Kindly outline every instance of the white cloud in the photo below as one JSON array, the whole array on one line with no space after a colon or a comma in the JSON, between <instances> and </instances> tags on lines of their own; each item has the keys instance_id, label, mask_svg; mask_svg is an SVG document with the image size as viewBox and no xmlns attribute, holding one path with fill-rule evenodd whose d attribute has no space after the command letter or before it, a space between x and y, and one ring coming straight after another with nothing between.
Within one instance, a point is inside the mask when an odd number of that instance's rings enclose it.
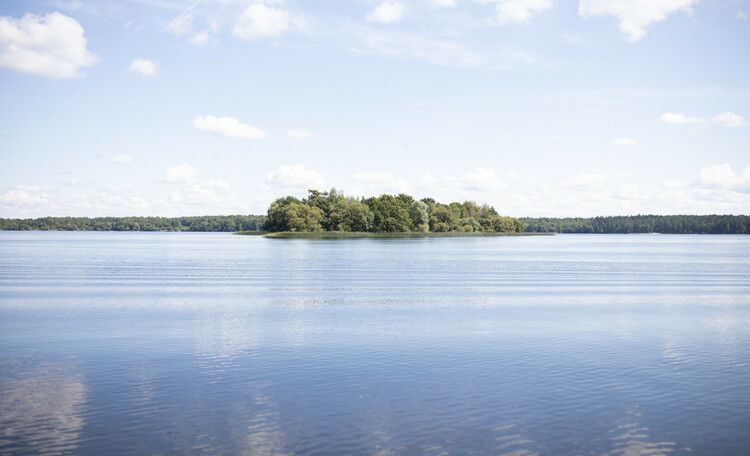
<instances>
[{"instance_id":1,"label":"white cloud","mask_svg":"<svg viewBox=\"0 0 750 456\"><path fill-rule=\"evenodd\" d=\"M490 169L478 168L475 171L466 173L459 178L458 182L460 186L469 191L486 192L495 192L507 188L508 184L497 176L494 170Z\"/></svg>"},{"instance_id":2,"label":"white cloud","mask_svg":"<svg viewBox=\"0 0 750 456\"><path fill-rule=\"evenodd\" d=\"M93 65L99 59L86 48L87 44L83 27L74 19L57 12L41 16L27 13L20 19L9 17L0 17L0 66L26 73L43 76L53 79L83 77L81 68Z\"/></svg>"},{"instance_id":3,"label":"white cloud","mask_svg":"<svg viewBox=\"0 0 750 456\"><path fill-rule=\"evenodd\" d=\"M730 189L738 191L750 191L750 168L746 168L740 176L732 170L729 164L721 164L702 169L699 174L694 184L696 187L712 189Z\"/></svg>"},{"instance_id":4,"label":"white cloud","mask_svg":"<svg viewBox=\"0 0 750 456\"><path fill-rule=\"evenodd\" d=\"M698 0L579 0L579 15L585 18L596 16L615 16L619 22L619 28L627 37L628 41L635 42L646 34L646 28L653 23L664 21L669 15L678 11L690 12L692 5L696 4Z\"/></svg>"},{"instance_id":5,"label":"white cloud","mask_svg":"<svg viewBox=\"0 0 750 456\"><path fill-rule=\"evenodd\" d=\"M191 44L198 46L202 46L208 43L209 39L209 36L208 32L204 30L198 33L191 37L188 41Z\"/></svg>"},{"instance_id":6,"label":"white cloud","mask_svg":"<svg viewBox=\"0 0 750 456\"><path fill-rule=\"evenodd\" d=\"M126 70L132 72L136 72L140 74L145 77L152 78L156 78L158 75L158 64L152 60L146 59L134 59Z\"/></svg>"},{"instance_id":7,"label":"white cloud","mask_svg":"<svg viewBox=\"0 0 750 456\"><path fill-rule=\"evenodd\" d=\"M165 172L164 180L170 183L174 183L195 184L197 181L197 171L191 166L185 163L168 168Z\"/></svg>"},{"instance_id":8,"label":"white cloud","mask_svg":"<svg viewBox=\"0 0 750 456\"><path fill-rule=\"evenodd\" d=\"M456 0L427 0L428 4L434 7L441 8L453 7L457 4Z\"/></svg>"},{"instance_id":9,"label":"white cloud","mask_svg":"<svg viewBox=\"0 0 750 456\"><path fill-rule=\"evenodd\" d=\"M413 60L420 60L432 64L461 68L477 68L481 67L504 68L527 66L536 62L534 58L528 54L512 49L497 48L485 52L475 49L459 41L438 36L427 36L409 32L366 27L351 27L347 31L356 38L357 44L351 47L351 51L361 54L373 54L391 58L397 58ZM351 40L347 40L347 44L351 45Z\"/></svg>"},{"instance_id":10,"label":"white cloud","mask_svg":"<svg viewBox=\"0 0 750 456\"><path fill-rule=\"evenodd\" d=\"M690 116L686 116L680 113L672 113L666 112L660 117L660 121L667 124L677 125L682 124L688 124L701 123L705 122L705 119Z\"/></svg>"},{"instance_id":11,"label":"white cloud","mask_svg":"<svg viewBox=\"0 0 750 456\"><path fill-rule=\"evenodd\" d=\"M292 138L309 138L315 135L314 134L313 132L305 129L290 129L287 131L287 135Z\"/></svg>"},{"instance_id":12,"label":"white cloud","mask_svg":"<svg viewBox=\"0 0 750 456\"><path fill-rule=\"evenodd\" d=\"M522 23L529 22L533 15L552 8L553 4L553 0L474 0L479 3L496 3L497 19L500 24L515 23Z\"/></svg>"},{"instance_id":13,"label":"white cloud","mask_svg":"<svg viewBox=\"0 0 750 456\"><path fill-rule=\"evenodd\" d=\"M747 17L745 13L741 11L737 13L736 18L739 20L747 20Z\"/></svg>"},{"instance_id":14,"label":"white cloud","mask_svg":"<svg viewBox=\"0 0 750 456\"><path fill-rule=\"evenodd\" d=\"M237 19L232 33L237 37L245 40L278 36L286 32L305 29L306 25L306 20L304 16L292 13L283 9L270 7L260 3L249 6Z\"/></svg>"},{"instance_id":15,"label":"white cloud","mask_svg":"<svg viewBox=\"0 0 750 456\"><path fill-rule=\"evenodd\" d=\"M273 171L266 174L266 184L270 186L276 187L307 190L308 189L323 189L327 187L326 181L322 174L315 170L308 170L302 164L282 165Z\"/></svg>"},{"instance_id":16,"label":"white cloud","mask_svg":"<svg viewBox=\"0 0 750 456\"><path fill-rule=\"evenodd\" d=\"M458 199L463 200L476 198L478 193L482 200L489 196L500 194L509 188L509 183L505 180L499 177L493 169L477 168L476 170L465 173L459 176L446 176L438 178L431 175L424 176L420 181L420 188L430 196L442 201L453 201ZM507 175L507 179L517 180L518 176L514 174Z\"/></svg>"},{"instance_id":17,"label":"white cloud","mask_svg":"<svg viewBox=\"0 0 750 456\"><path fill-rule=\"evenodd\" d=\"M619 146L631 146L637 144L637 140L633 138L624 137L622 138L618 138L614 140L613 139L613 144Z\"/></svg>"},{"instance_id":18,"label":"white cloud","mask_svg":"<svg viewBox=\"0 0 750 456\"><path fill-rule=\"evenodd\" d=\"M223 180L218 180L212 179L201 183L201 187L208 189L214 189L227 190L230 188L230 184Z\"/></svg>"},{"instance_id":19,"label":"white cloud","mask_svg":"<svg viewBox=\"0 0 750 456\"><path fill-rule=\"evenodd\" d=\"M227 137L249 139L262 139L266 137L266 133L259 128L243 124L236 119L228 116L216 117L212 115L206 116L199 116L194 119L193 126L198 129L204 131L210 131Z\"/></svg>"},{"instance_id":20,"label":"white cloud","mask_svg":"<svg viewBox=\"0 0 750 456\"><path fill-rule=\"evenodd\" d=\"M606 179L606 174L591 174L585 173L564 181L562 183L563 187L574 188L586 188L603 184Z\"/></svg>"},{"instance_id":21,"label":"white cloud","mask_svg":"<svg viewBox=\"0 0 750 456\"><path fill-rule=\"evenodd\" d=\"M555 135L552 139L559 142L576 141L580 139L580 136L576 135L567 136L559 135Z\"/></svg>"},{"instance_id":22,"label":"white cloud","mask_svg":"<svg viewBox=\"0 0 750 456\"><path fill-rule=\"evenodd\" d=\"M367 20L371 22L386 23L392 23L397 22L403 19L406 13L406 7L402 4L398 2L388 0L381 3L372 10L367 16Z\"/></svg>"},{"instance_id":23,"label":"white cloud","mask_svg":"<svg viewBox=\"0 0 750 456\"><path fill-rule=\"evenodd\" d=\"M688 116L682 114L664 113L660 118L661 122L674 125L685 124L691 124L704 123L710 120L719 125L726 127L736 127L750 125L750 123L740 116L730 112L723 112L710 119Z\"/></svg>"},{"instance_id":24,"label":"white cloud","mask_svg":"<svg viewBox=\"0 0 750 456\"><path fill-rule=\"evenodd\" d=\"M369 194L367 195L388 193L393 194L404 193L409 191L409 187L407 181L403 179L397 178L386 172L361 172L353 175L353 179L365 187L365 190L357 189L356 193Z\"/></svg>"},{"instance_id":25,"label":"white cloud","mask_svg":"<svg viewBox=\"0 0 750 456\"><path fill-rule=\"evenodd\" d=\"M114 162L120 164L128 165L133 163L134 159L131 155L127 154L120 154L112 158L113 163Z\"/></svg>"},{"instance_id":26,"label":"white cloud","mask_svg":"<svg viewBox=\"0 0 750 456\"><path fill-rule=\"evenodd\" d=\"M724 112L715 116L712 120L716 123L725 127L735 127L744 126L749 124L745 119L738 115L730 112Z\"/></svg>"},{"instance_id":27,"label":"white cloud","mask_svg":"<svg viewBox=\"0 0 750 456\"><path fill-rule=\"evenodd\" d=\"M676 180L665 178L662 182L665 188L670 189L681 189L686 188L690 185L690 181L684 180Z\"/></svg>"},{"instance_id":28,"label":"white cloud","mask_svg":"<svg viewBox=\"0 0 750 456\"><path fill-rule=\"evenodd\" d=\"M40 195L32 195L28 192L23 190L9 190L0 194L0 203L4 206L26 206L33 205L42 201L43 197Z\"/></svg>"},{"instance_id":29,"label":"white cloud","mask_svg":"<svg viewBox=\"0 0 750 456\"><path fill-rule=\"evenodd\" d=\"M51 216L118 216L147 215L167 216L212 215L246 213L264 213L267 206L267 199L256 195L238 197L229 190L229 184L221 180L210 180L202 183L190 183L180 182L180 186L162 187L159 192L144 193L140 190L115 188L98 188L93 185L71 187L65 191L52 191L50 186L20 186L8 189L0 189L0 216L12 218L21 218Z\"/></svg>"},{"instance_id":30,"label":"white cloud","mask_svg":"<svg viewBox=\"0 0 750 456\"><path fill-rule=\"evenodd\" d=\"M179 35L183 35L188 33L192 30L194 17L193 17L192 13L187 12L182 14L181 14L168 23L166 27L167 31L179 36Z\"/></svg>"}]
</instances>

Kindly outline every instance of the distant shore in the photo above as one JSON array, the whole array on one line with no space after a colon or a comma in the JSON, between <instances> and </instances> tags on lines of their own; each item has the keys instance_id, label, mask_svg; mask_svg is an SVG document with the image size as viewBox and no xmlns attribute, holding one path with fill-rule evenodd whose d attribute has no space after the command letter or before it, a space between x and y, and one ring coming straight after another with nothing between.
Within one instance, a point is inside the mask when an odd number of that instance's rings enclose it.
<instances>
[{"instance_id":1,"label":"distant shore","mask_svg":"<svg viewBox=\"0 0 750 456\"><path fill-rule=\"evenodd\" d=\"M250 235L281 239L340 239L373 238L407 238L460 237L496 237L519 236L551 236L555 233L533 233L529 232L513 233L457 232L406 232L384 233L358 232L332 232L328 231L318 232L275 232L253 231L240 231L233 234L240 235Z\"/></svg>"},{"instance_id":2,"label":"distant shore","mask_svg":"<svg viewBox=\"0 0 750 456\"><path fill-rule=\"evenodd\" d=\"M555 233L608 234L750 234L750 215L635 215L631 216L612 216L581 218L519 218L524 228L524 232L511 234ZM33 219L0 219L0 231L132 231L151 232L155 231L198 232L246 232L266 234L262 229L267 219L265 215L230 215L226 216L155 217L45 217ZM497 235L491 232L487 233L431 232L409 232L409 237L472 235ZM376 237L381 234L385 237L394 237L392 233L357 232L350 232L352 237Z\"/></svg>"}]
</instances>

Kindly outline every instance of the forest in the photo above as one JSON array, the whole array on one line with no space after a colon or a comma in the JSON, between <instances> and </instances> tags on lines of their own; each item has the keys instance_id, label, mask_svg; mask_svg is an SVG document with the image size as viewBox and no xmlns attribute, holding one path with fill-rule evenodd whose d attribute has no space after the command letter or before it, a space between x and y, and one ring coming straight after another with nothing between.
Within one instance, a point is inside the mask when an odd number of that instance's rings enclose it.
<instances>
[{"instance_id":1,"label":"forest","mask_svg":"<svg viewBox=\"0 0 750 456\"><path fill-rule=\"evenodd\" d=\"M0 230L37 230L60 231L198 231L221 232L254 231L261 230L266 217L255 215L232 215L228 216L205 216L183 217L98 217L94 218L82 217L48 217L33 219L0 219Z\"/></svg>"},{"instance_id":2,"label":"forest","mask_svg":"<svg viewBox=\"0 0 750 456\"><path fill-rule=\"evenodd\" d=\"M332 188L328 193L310 189L307 198L301 199L290 196L277 199L270 206L264 228L268 232L305 232L338 231L385 233L414 232L482 232L517 233L525 231L523 224L516 218L500 216L493 207L472 202L442 204L429 197L417 200L406 194L392 195L384 194L380 196L360 199L348 197Z\"/></svg>"},{"instance_id":3,"label":"forest","mask_svg":"<svg viewBox=\"0 0 750 456\"><path fill-rule=\"evenodd\" d=\"M472 202L441 204L430 198L417 200L405 194L356 199L347 197L333 189L327 193L311 189L307 198L299 199L289 196L275 200L268 209L268 216L248 215L175 217L48 217L32 219L0 219L0 230L99 231L197 231L210 232L267 231L313 232L322 231L377 232L511 232L568 233L653 233L676 234L750 234L750 215L654 215L612 216L585 218L516 218L500 216L493 207Z\"/></svg>"},{"instance_id":4,"label":"forest","mask_svg":"<svg viewBox=\"0 0 750 456\"><path fill-rule=\"evenodd\" d=\"M638 215L634 216L615 216L584 218L519 218L528 232L587 233L652 233L675 234L750 234L750 216L744 215L668 215L664 216L656 215Z\"/></svg>"}]
</instances>

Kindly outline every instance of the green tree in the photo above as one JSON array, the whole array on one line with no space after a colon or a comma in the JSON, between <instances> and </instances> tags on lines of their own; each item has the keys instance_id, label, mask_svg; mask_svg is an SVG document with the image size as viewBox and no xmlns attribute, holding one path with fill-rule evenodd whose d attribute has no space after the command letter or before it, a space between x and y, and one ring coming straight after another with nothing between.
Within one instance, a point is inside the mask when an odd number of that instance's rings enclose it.
<instances>
[{"instance_id":1,"label":"green tree","mask_svg":"<svg viewBox=\"0 0 750 456\"><path fill-rule=\"evenodd\" d=\"M428 205L422 201L414 201L409 207L409 214L414 230L425 232L429 231L429 220Z\"/></svg>"}]
</instances>

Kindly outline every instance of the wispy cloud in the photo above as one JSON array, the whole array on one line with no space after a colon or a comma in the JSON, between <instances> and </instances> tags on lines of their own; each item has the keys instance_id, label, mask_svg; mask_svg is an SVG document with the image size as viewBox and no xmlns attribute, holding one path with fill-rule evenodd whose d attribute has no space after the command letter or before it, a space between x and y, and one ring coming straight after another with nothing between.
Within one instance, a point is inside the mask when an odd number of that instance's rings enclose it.
<instances>
[{"instance_id":1,"label":"wispy cloud","mask_svg":"<svg viewBox=\"0 0 750 456\"><path fill-rule=\"evenodd\" d=\"M298 139L307 138L314 136L314 134L312 131L304 129L290 129L288 130L287 131L287 136Z\"/></svg>"},{"instance_id":2,"label":"wispy cloud","mask_svg":"<svg viewBox=\"0 0 750 456\"><path fill-rule=\"evenodd\" d=\"M120 154L112 158L112 161L116 163L124 165L128 165L133 163L134 159L131 155L127 154Z\"/></svg>"},{"instance_id":3,"label":"wispy cloud","mask_svg":"<svg viewBox=\"0 0 750 456\"><path fill-rule=\"evenodd\" d=\"M737 127L750 125L750 122L746 121L742 116L729 112L723 112L711 118L704 118L692 116L688 116L680 113L668 113L661 114L660 122L672 125L701 124L711 122L724 127Z\"/></svg>"},{"instance_id":4,"label":"wispy cloud","mask_svg":"<svg viewBox=\"0 0 750 456\"><path fill-rule=\"evenodd\" d=\"M619 146L632 146L636 144L637 144L637 140L633 138L625 137L621 137L623 138L618 138L614 140L613 139L613 144Z\"/></svg>"}]
</instances>

